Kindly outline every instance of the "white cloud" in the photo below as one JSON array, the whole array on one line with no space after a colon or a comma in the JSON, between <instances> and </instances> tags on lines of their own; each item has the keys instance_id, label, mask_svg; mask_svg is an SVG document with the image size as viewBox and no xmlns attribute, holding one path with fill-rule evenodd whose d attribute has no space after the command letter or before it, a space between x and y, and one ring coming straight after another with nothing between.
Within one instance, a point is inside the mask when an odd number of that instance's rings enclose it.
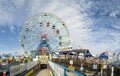
<instances>
[{"instance_id":1,"label":"white cloud","mask_svg":"<svg viewBox=\"0 0 120 76\"><path fill-rule=\"evenodd\" d=\"M113 11L108 15L111 17L116 17L117 11Z\"/></svg>"},{"instance_id":2,"label":"white cloud","mask_svg":"<svg viewBox=\"0 0 120 76\"><path fill-rule=\"evenodd\" d=\"M85 0L80 1L82 2L81 5L78 3L72 0L66 1L64 2L59 0L59 1L48 2L47 1L45 5L41 5L44 4L44 3L45 2L41 3L38 1L33 1L32 3L32 7L33 5L31 12L32 15L36 14L36 12L43 12L41 11L49 12L53 13L58 16L65 22L70 33L71 39L72 37L73 45L78 45L83 43L80 42L85 42L81 40L87 40L87 39L89 35L89 29L87 29L92 24L92 20L89 20L91 19L87 17L87 13L84 12L85 11L90 7L91 3L87 2L83 1ZM85 27L86 29L81 29ZM82 12L80 12L81 10Z\"/></svg>"},{"instance_id":3,"label":"white cloud","mask_svg":"<svg viewBox=\"0 0 120 76\"><path fill-rule=\"evenodd\" d=\"M12 32L14 32L15 26L11 25L13 26L10 26L11 33Z\"/></svg>"},{"instance_id":4,"label":"white cloud","mask_svg":"<svg viewBox=\"0 0 120 76\"><path fill-rule=\"evenodd\" d=\"M1 11L0 9L1 13L0 11L0 27L2 25L3 26L4 25L11 24L13 19L13 18L8 12L6 13L5 11Z\"/></svg>"},{"instance_id":5,"label":"white cloud","mask_svg":"<svg viewBox=\"0 0 120 76\"><path fill-rule=\"evenodd\" d=\"M5 30L2 30L2 33L5 33Z\"/></svg>"},{"instance_id":6,"label":"white cloud","mask_svg":"<svg viewBox=\"0 0 120 76\"><path fill-rule=\"evenodd\" d=\"M16 7L21 8L23 5L24 7L25 1L26 0L18 0L20 1L16 0L11 0L11 1Z\"/></svg>"}]
</instances>

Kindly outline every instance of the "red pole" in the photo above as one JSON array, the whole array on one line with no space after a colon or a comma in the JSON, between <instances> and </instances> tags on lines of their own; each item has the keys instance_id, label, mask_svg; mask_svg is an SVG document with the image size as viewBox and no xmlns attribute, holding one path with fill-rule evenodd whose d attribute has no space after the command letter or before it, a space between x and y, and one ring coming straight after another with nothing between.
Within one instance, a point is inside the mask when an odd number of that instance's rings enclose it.
<instances>
[{"instance_id":1,"label":"red pole","mask_svg":"<svg viewBox=\"0 0 120 76\"><path fill-rule=\"evenodd\" d=\"M48 70L50 71L50 66L48 66Z\"/></svg>"},{"instance_id":2,"label":"red pole","mask_svg":"<svg viewBox=\"0 0 120 76\"><path fill-rule=\"evenodd\" d=\"M6 71L4 71L3 74L3 76L7 76L6 73Z\"/></svg>"}]
</instances>

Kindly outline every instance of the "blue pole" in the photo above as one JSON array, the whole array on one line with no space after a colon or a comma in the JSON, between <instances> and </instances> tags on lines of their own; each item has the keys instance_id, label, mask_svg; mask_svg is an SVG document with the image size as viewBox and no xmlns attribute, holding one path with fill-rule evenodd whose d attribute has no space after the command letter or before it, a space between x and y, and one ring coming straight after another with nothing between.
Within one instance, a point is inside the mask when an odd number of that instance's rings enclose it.
<instances>
[{"instance_id":1,"label":"blue pole","mask_svg":"<svg viewBox=\"0 0 120 76\"><path fill-rule=\"evenodd\" d=\"M8 64L8 70L9 76L10 76L10 64Z\"/></svg>"},{"instance_id":2,"label":"blue pole","mask_svg":"<svg viewBox=\"0 0 120 76\"><path fill-rule=\"evenodd\" d=\"M66 72L66 68L64 68L64 76L67 76Z\"/></svg>"}]
</instances>

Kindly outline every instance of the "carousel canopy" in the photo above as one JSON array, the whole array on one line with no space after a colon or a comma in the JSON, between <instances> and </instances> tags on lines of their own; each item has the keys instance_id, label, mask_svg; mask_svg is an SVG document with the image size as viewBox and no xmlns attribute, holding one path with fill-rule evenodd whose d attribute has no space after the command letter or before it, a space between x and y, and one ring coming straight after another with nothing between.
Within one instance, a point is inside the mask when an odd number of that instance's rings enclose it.
<instances>
[{"instance_id":1,"label":"carousel canopy","mask_svg":"<svg viewBox=\"0 0 120 76\"><path fill-rule=\"evenodd\" d=\"M99 57L99 59L108 59L108 56L104 53L102 53Z\"/></svg>"},{"instance_id":2,"label":"carousel canopy","mask_svg":"<svg viewBox=\"0 0 120 76\"><path fill-rule=\"evenodd\" d=\"M85 54L85 57L92 57L92 54L89 52Z\"/></svg>"}]
</instances>

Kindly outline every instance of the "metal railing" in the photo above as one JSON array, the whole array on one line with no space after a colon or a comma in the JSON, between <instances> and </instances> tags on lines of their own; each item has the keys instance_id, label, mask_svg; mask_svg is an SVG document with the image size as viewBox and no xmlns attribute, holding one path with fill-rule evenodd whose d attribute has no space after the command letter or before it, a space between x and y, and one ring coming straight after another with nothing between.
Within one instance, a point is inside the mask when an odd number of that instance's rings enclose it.
<instances>
[{"instance_id":1,"label":"metal railing","mask_svg":"<svg viewBox=\"0 0 120 76\"><path fill-rule=\"evenodd\" d=\"M31 62L16 64L18 65L9 65L9 69L8 67L9 70L8 70L10 74L10 76L16 76L16 75L21 73L30 69L36 65L37 65L37 62L33 61L29 61Z\"/></svg>"},{"instance_id":2,"label":"metal railing","mask_svg":"<svg viewBox=\"0 0 120 76\"><path fill-rule=\"evenodd\" d=\"M68 71L75 75L76 76L85 76L85 75L79 72L72 70L68 68L63 65L60 65L56 63L49 61L48 62L54 76L69 76L67 75L67 71Z\"/></svg>"}]
</instances>

